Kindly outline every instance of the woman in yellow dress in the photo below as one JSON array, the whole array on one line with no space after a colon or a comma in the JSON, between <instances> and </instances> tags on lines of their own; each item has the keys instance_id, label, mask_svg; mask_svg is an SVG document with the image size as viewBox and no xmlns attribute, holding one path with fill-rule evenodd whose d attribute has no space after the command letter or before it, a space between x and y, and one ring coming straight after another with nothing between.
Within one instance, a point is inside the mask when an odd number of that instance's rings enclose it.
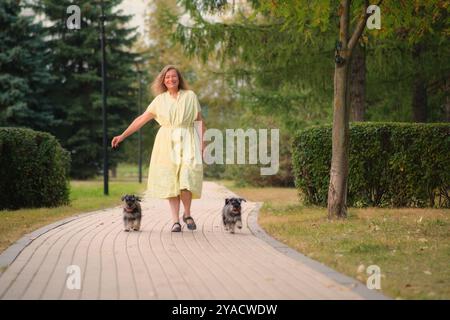
<instances>
[{"instance_id":1,"label":"woman in yellow dress","mask_svg":"<svg viewBox=\"0 0 450 320\"><path fill-rule=\"evenodd\" d=\"M205 145L203 141L203 136L206 129L201 113L201 108L197 96L193 91L188 89L187 85L178 69L171 65L164 67L152 84L152 90L155 97L143 114L136 118L122 134L113 138L111 147L116 148L124 139L140 129L145 124L154 118L161 126L156 136L152 152L148 177L148 192L152 198L168 198L173 220L172 232L181 232L179 220L180 200L183 204L184 210L183 219L189 230L196 230L196 225L191 215L191 199L199 199L201 196L203 177L202 157Z\"/></svg>"}]
</instances>

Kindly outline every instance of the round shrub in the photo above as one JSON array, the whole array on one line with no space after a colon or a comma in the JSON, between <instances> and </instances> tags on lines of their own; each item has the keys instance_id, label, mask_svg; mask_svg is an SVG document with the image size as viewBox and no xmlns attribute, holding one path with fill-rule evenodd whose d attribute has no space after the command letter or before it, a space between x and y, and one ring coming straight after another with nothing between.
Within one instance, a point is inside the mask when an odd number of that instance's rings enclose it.
<instances>
[{"instance_id":1,"label":"round shrub","mask_svg":"<svg viewBox=\"0 0 450 320\"><path fill-rule=\"evenodd\" d=\"M384 123L350 123L349 170L347 205L360 207L365 206L419 207L450 207L450 124ZM311 127L298 132L295 136L293 143L293 166L296 186L304 197L306 203L326 206L327 201L332 148L332 129L331 125Z\"/></svg>"},{"instance_id":2,"label":"round shrub","mask_svg":"<svg viewBox=\"0 0 450 320\"><path fill-rule=\"evenodd\" d=\"M48 133L35 131L23 128L0 128L0 209L14 209L30 207L48 207L57 206L69 203L69 185L68 176L70 168L70 154L62 148L56 138Z\"/></svg>"}]
</instances>

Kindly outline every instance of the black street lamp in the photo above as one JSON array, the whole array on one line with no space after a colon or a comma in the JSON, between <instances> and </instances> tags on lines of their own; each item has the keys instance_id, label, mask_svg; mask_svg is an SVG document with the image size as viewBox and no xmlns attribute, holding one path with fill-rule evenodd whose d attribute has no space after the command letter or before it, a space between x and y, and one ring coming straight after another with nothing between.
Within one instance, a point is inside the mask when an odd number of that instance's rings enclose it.
<instances>
[{"instance_id":1,"label":"black street lamp","mask_svg":"<svg viewBox=\"0 0 450 320\"><path fill-rule=\"evenodd\" d=\"M135 59L135 63L138 75L138 117L141 113L142 97L142 71L139 66L139 62L140 63L142 59L140 56ZM139 175L138 179L139 183L142 183L142 138L141 129L139 129L138 132L138 167Z\"/></svg>"},{"instance_id":2,"label":"black street lamp","mask_svg":"<svg viewBox=\"0 0 450 320\"><path fill-rule=\"evenodd\" d=\"M108 162L108 150L107 127L107 118L106 85L106 63L105 40L105 32L104 25L105 17L104 12L103 1L100 2L101 10L101 14L100 18L101 24L101 49L102 55L101 64L102 86L102 111L103 133L103 165L104 191L104 195L109 195L108 184L109 169Z\"/></svg>"}]
</instances>

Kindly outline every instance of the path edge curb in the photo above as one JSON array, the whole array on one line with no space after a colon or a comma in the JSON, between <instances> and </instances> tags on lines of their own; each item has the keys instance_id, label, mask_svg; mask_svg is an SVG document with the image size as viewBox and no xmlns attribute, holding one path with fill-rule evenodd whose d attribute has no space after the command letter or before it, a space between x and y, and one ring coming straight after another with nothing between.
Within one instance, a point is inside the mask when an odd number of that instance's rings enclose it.
<instances>
[{"instance_id":1,"label":"path edge curb","mask_svg":"<svg viewBox=\"0 0 450 320\"><path fill-rule=\"evenodd\" d=\"M104 212L108 210L119 208L120 206L115 207L107 208L85 213L80 213L63 219L44 226L29 233L25 235L11 245L0 254L0 278L6 270L15 260L23 250L35 240L46 233L65 224L84 217Z\"/></svg>"},{"instance_id":2,"label":"path edge curb","mask_svg":"<svg viewBox=\"0 0 450 320\"><path fill-rule=\"evenodd\" d=\"M277 240L265 232L258 223L258 217L260 209L264 202L254 202L256 205L250 211L247 218L247 225L254 236L264 241L276 250L295 260L296 260L304 264L338 283L347 287L353 292L365 299L372 300L393 300L390 298L377 291L368 289L364 284L355 279L340 273L333 269L319 262L308 257Z\"/></svg>"}]
</instances>

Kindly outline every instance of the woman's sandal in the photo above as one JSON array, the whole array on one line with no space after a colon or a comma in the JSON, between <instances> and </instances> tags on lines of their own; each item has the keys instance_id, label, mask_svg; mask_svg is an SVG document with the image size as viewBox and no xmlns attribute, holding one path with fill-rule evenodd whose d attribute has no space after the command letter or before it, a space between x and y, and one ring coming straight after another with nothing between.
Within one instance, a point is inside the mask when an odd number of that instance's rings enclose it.
<instances>
[{"instance_id":1,"label":"woman's sandal","mask_svg":"<svg viewBox=\"0 0 450 320\"><path fill-rule=\"evenodd\" d=\"M173 224L171 231L174 232L181 232L181 224L178 222L177 222Z\"/></svg>"},{"instance_id":2,"label":"woman's sandal","mask_svg":"<svg viewBox=\"0 0 450 320\"><path fill-rule=\"evenodd\" d=\"M196 225L194 220L191 216L187 216L187 217L183 215L183 220L186 224L188 229L191 230L196 230Z\"/></svg>"}]
</instances>

